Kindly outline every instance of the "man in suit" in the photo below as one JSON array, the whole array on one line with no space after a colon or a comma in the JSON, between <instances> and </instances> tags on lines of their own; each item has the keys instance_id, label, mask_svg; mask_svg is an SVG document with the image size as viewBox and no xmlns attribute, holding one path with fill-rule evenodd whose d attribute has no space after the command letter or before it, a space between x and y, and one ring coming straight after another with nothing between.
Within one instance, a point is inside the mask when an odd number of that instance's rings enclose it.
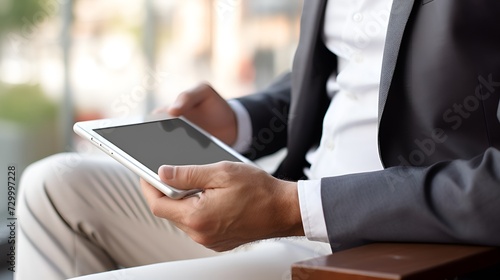
<instances>
[{"instance_id":1,"label":"man in suit","mask_svg":"<svg viewBox=\"0 0 500 280\"><path fill-rule=\"evenodd\" d=\"M492 0L432 0L353 1L351 6L339 0L309 0L304 3L300 40L291 74L286 74L261 93L227 104L209 86L202 86L180 96L177 103L169 109L170 113L185 116L252 158L272 153L286 146L287 155L273 177L253 167L235 163L221 163L205 166L161 167L158 174L167 183L181 189L200 188L205 190L201 197L175 201L167 198L145 182L141 183L144 195L153 213L175 225L197 242L215 251L224 251L252 241L268 238L306 235L309 239L329 242L333 250L340 250L368 242L382 241L436 242L493 245L500 245L500 151L499 89L500 85L500 23L500 4ZM98 230L79 227L54 204L72 231L84 232L90 242L101 244Z\"/></svg>"},{"instance_id":2,"label":"man in suit","mask_svg":"<svg viewBox=\"0 0 500 280\"><path fill-rule=\"evenodd\" d=\"M495 24L495 18L500 15L500 5L488 2L436 0L428 1L395 1L389 24L380 89L379 112L379 139L380 157L386 169L382 171L321 179L321 193L329 241L343 248L369 241L424 241L499 245L500 191L498 176L500 172L500 121L498 117L500 82L500 37L492 35L500 33L500 24ZM321 124L329 103L324 85L335 67L336 58L325 50L318 27L326 1L311 1L305 5L301 40L295 59L292 80L288 133L264 148L263 153L276 150L279 140L288 141L288 153L276 176L296 180L303 176L302 170L307 167L306 154L313 145L320 140ZM228 181L235 185L232 178L238 177L240 169L230 166L197 167L181 167L164 169L172 178L164 180L181 188L199 187L212 188L210 173L230 174ZM251 117L255 140L275 113L272 109L288 106L287 90L249 97L241 100ZM161 216L174 220L180 219L165 212L171 206L188 202L171 202L161 198L162 202L151 201L152 209ZM273 86L279 88L281 83L289 83L288 76ZM298 212L290 205L288 215ZM152 189L145 184L148 196ZM224 240L226 235L216 232ZM302 223L299 215L296 223ZM242 167L242 172L251 172ZM199 226L195 220L193 227ZM207 176L205 180L197 177Z\"/></svg>"}]
</instances>

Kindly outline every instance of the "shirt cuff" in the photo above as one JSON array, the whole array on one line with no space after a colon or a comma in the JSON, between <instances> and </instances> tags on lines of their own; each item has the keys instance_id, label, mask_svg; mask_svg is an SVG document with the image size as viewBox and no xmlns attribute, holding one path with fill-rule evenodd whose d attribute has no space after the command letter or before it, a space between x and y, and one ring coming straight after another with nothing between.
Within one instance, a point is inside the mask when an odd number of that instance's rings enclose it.
<instances>
[{"instance_id":1,"label":"shirt cuff","mask_svg":"<svg viewBox=\"0 0 500 280\"><path fill-rule=\"evenodd\" d=\"M298 193L300 208L304 231L307 238L312 241L329 242L325 219L322 206L321 193L321 180L300 180L298 183Z\"/></svg>"},{"instance_id":2,"label":"shirt cuff","mask_svg":"<svg viewBox=\"0 0 500 280\"><path fill-rule=\"evenodd\" d=\"M248 112L244 106L238 101L233 99L228 101L229 105L235 114L237 122L237 137L236 141L232 146L233 149L240 153L244 153L250 148L252 139L252 126L250 116Z\"/></svg>"}]
</instances>

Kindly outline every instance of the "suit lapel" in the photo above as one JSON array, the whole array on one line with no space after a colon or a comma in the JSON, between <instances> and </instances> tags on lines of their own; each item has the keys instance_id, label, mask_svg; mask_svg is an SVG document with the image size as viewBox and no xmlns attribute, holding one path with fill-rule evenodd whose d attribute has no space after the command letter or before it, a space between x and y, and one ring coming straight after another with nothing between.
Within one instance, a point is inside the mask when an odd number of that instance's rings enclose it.
<instances>
[{"instance_id":1,"label":"suit lapel","mask_svg":"<svg viewBox=\"0 0 500 280\"><path fill-rule=\"evenodd\" d=\"M393 3L388 28L384 52L383 58L379 100L379 122L380 122L387 98L393 77L404 31L414 4L414 0L394 0Z\"/></svg>"},{"instance_id":2,"label":"suit lapel","mask_svg":"<svg viewBox=\"0 0 500 280\"><path fill-rule=\"evenodd\" d=\"M324 19L325 8L327 0L305 0L302 13L301 22L301 32L299 44L294 58L292 86L292 98L294 101L290 109L290 121L294 121L296 116L310 115L309 106L301 106L304 104L314 103L315 96L311 96L311 83L318 82L313 78L317 78L317 66L315 66L318 55L318 51L320 43ZM291 133L302 133L301 129L296 129L297 131ZM302 107L303 112L299 112ZM301 94L306 92L309 94Z\"/></svg>"},{"instance_id":3,"label":"suit lapel","mask_svg":"<svg viewBox=\"0 0 500 280\"><path fill-rule=\"evenodd\" d=\"M304 73L308 73L313 66L313 60L318 43L318 39L321 35L324 19L324 13L327 0L306 0L303 6L301 21L301 32L299 44L295 56L293 74L297 77L304 77ZM298 93L302 91L303 81L302 79L294 79L294 87Z\"/></svg>"},{"instance_id":4,"label":"suit lapel","mask_svg":"<svg viewBox=\"0 0 500 280\"><path fill-rule=\"evenodd\" d=\"M307 3L304 3L303 7L302 18L302 29L308 32L305 34L307 38L304 38L304 41L310 42L312 46L316 40L311 40L321 34L322 27L324 14L327 0L312 0Z\"/></svg>"},{"instance_id":5,"label":"suit lapel","mask_svg":"<svg viewBox=\"0 0 500 280\"><path fill-rule=\"evenodd\" d=\"M288 152L286 157L275 174L285 178L298 180L302 177L303 168L306 164L305 155L312 145L321 138L322 121L328 105L328 98L326 94L326 82L336 65L335 57L326 48L322 42L322 30L326 0L304 0L301 22L300 38L293 62L291 104L288 121Z\"/></svg>"}]
</instances>

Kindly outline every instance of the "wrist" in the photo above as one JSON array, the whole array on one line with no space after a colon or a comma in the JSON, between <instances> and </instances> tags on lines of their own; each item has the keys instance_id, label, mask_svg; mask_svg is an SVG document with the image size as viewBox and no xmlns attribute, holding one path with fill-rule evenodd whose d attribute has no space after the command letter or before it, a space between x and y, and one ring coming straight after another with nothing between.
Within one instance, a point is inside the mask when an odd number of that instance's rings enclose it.
<instances>
[{"instance_id":1,"label":"wrist","mask_svg":"<svg viewBox=\"0 0 500 280\"><path fill-rule=\"evenodd\" d=\"M303 227L301 214L300 209L300 205L298 195L297 182L291 182L287 181L279 180L280 188L281 190L278 196L277 211L276 213L280 213L275 217L278 219L277 223L280 227L276 237L299 236L303 236L305 235Z\"/></svg>"}]
</instances>

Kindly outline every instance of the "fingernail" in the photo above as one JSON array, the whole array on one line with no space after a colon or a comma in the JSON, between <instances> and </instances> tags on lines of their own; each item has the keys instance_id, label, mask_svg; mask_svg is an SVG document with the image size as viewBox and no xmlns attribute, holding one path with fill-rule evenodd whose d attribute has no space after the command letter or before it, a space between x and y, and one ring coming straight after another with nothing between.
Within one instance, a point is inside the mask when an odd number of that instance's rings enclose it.
<instances>
[{"instance_id":1,"label":"fingernail","mask_svg":"<svg viewBox=\"0 0 500 280\"><path fill-rule=\"evenodd\" d=\"M174 168L172 166L166 165L164 165L159 168L159 173L163 174L163 177L166 179L173 179L174 175Z\"/></svg>"}]
</instances>

